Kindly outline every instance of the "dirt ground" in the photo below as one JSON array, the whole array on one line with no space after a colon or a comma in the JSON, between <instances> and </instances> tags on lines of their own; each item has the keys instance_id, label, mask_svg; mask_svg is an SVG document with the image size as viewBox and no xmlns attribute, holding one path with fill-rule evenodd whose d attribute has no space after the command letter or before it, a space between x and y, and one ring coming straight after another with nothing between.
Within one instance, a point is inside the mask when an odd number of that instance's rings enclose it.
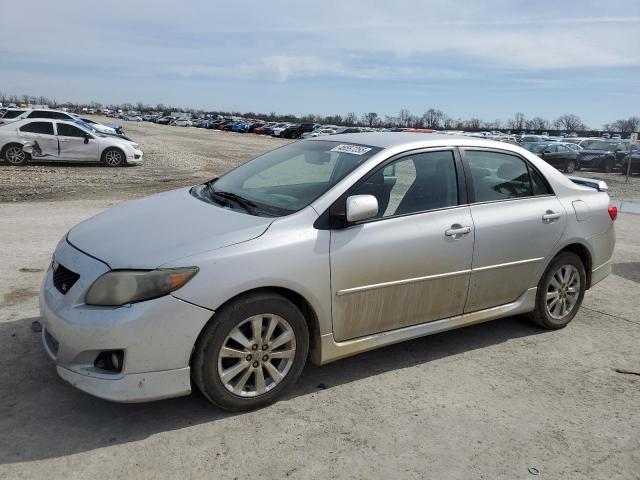
<instances>
[{"instance_id":1,"label":"dirt ground","mask_svg":"<svg viewBox=\"0 0 640 480\"><path fill-rule=\"evenodd\" d=\"M547 479L638 479L640 475L640 374L640 362L640 243L640 215L620 214L612 275L588 292L579 314L567 328L553 332L539 330L522 317L512 317L403 343L321 367L307 366L298 384L285 399L261 411L231 415L210 406L200 394L147 404L117 404L95 399L60 380L31 325L38 318L37 291L57 241L76 223L124 199L205 179L282 142L258 137L144 124L126 125L133 138L142 144L148 160L144 167L112 170L98 167L29 166L8 180L8 167L0 167L0 182L4 203L0 203L0 433L0 479L149 478L267 479L284 478ZM37 188L25 178L37 179Z\"/></svg>"}]
</instances>

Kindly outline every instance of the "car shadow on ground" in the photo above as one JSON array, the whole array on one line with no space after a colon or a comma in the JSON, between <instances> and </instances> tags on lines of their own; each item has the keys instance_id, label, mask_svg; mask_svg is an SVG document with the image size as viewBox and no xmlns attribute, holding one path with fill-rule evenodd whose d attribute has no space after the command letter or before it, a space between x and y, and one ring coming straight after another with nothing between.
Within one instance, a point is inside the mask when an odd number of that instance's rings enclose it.
<instances>
[{"instance_id":1,"label":"car shadow on ground","mask_svg":"<svg viewBox=\"0 0 640 480\"><path fill-rule=\"evenodd\" d=\"M4 464L55 458L108 446L128 443L146 438L157 433L213 422L236 415L218 409L209 404L198 391L187 397L142 404L121 404L100 400L77 390L58 378L53 365L42 349L39 333L33 332L30 325L38 317L0 323L0 359L3 367L0 371L0 431L4 432L0 439L0 464ZM525 318L517 316L417 339L366 353L320 367L308 365L294 389L284 397L284 401L391 371L403 369L523 337L539 334L545 332L530 324Z\"/></svg>"}]
</instances>

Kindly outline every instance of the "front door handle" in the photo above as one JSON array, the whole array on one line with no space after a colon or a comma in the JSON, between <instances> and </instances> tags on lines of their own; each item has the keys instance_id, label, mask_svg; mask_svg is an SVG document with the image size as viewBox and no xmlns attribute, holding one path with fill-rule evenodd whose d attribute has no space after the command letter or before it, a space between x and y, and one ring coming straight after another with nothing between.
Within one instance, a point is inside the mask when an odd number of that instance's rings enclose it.
<instances>
[{"instance_id":1,"label":"front door handle","mask_svg":"<svg viewBox=\"0 0 640 480\"><path fill-rule=\"evenodd\" d=\"M462 227L457 225L452 225L453 228L445 230L445 235L451 237L457 238L459 236L465 235L470 233L471 231L471 227L467 226L466 227Z\"/></svg>"},{"instance_id":2,"label":"front door handle","mask_svg":"<svg viewBox=\"0 0 640 480\"><path fill-rule=\"evenodd\" d=\"M542 217L542 221L549 222L558 219L561 217L561 213L557 213L550 210L548 210Z\"/></svg>"}]
</instances>

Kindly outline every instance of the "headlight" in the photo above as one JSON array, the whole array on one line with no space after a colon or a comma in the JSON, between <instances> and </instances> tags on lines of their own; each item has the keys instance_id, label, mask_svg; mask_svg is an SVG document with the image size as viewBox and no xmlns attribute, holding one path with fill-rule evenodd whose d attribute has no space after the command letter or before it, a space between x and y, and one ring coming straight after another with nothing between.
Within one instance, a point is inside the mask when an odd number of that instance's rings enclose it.
<instances>
[{"instance_id":1,"label":"headlight","mask_svg":"<svg viewBox=\"0 0 640 480\"><path fill-rule=\"evenodd\" d=\"M134 149L139 150L140 148L140 146L138 144L134 143L129 143L129 146Z\"/></svg>"},{"instance_id":2,"label":"headlight","mask_svg":"<svg viewBox=\"0 0 640 480\"><path fill-rule=\"evenodd\" d=\"M198 267L186 267L188 268L162 269L149 271L117 270L106 273L97 279L90 287L85 297L85 303L90 305L107 306L120 306L125 304L143 301L163 296L185 285L198 271Z\"/></svg>"}]
</instances>

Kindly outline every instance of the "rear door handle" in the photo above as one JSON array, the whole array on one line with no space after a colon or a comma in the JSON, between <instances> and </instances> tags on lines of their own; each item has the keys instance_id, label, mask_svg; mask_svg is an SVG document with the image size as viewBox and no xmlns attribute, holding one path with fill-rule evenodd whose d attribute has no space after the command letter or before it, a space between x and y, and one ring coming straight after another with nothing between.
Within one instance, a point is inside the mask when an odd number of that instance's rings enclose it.
<instances>
[{"instance_id":1,"label":"rear door handle","mask_svg":"<svg viewBox=\"0 0 640 480\"><path fill-rule=\"evenodd\" d=\"M542 220L545 221L552 221L560 218L561 217L561 213L557 213L549 210L542 216Z\"/></svg>"},{"instance_id":2,"label":"rear door handle","mask_svg":"<svg viewBox=\"0 0 640 480\"><path fill-rule=\"evenodd\" d=\"M445 230L445 235L451 237L456 237L464 235L469 234L471 230L471 227L467 226L465 227L458 227Z\"/></svg>"}]
</instances>

